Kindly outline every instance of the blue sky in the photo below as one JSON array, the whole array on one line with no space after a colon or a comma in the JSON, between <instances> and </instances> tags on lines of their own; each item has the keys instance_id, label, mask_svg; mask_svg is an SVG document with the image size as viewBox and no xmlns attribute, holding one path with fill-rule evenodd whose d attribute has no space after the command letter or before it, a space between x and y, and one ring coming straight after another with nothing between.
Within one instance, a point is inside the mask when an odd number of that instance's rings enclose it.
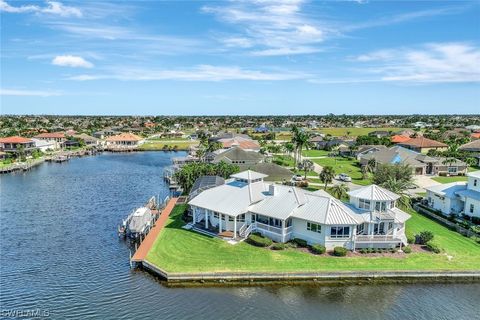
<instances>
[{"instance_id":1,"label":"blue sky","mask_svg":"<svg viewBox=\"0 0 480 320\"><path fill-rule=\"evenodd\" d=\"M303 1L299 0L203 1L18 1L0 0L1 20L1 110L2 114L173 114L196 115L235 114L409 114L480 113L480 2L444 1Z\"/></svg>"}]
</instances>

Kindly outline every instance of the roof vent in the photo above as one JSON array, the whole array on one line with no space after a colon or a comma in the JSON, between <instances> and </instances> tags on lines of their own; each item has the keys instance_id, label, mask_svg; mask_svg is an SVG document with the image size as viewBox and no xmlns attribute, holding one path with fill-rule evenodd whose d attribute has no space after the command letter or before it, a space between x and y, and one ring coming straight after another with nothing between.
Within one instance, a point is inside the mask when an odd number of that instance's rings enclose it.
<instances>
[{"instance_id":1,"label":"roof vent","mask_svg":"<svg viewBox=\"0 0 480 320\"><path fill-rule=\"evenodd\" d=\"M275 196L277 192L277 189L275 185L274 184L270 184L272 185L269 185L269 194L273 196Z\"/></svg>"}]
</instances>

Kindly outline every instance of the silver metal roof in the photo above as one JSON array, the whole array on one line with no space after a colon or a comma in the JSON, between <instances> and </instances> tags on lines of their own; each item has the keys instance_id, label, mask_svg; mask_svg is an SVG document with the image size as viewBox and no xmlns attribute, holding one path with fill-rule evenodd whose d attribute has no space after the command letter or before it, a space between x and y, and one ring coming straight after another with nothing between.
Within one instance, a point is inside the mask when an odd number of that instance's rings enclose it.
<instances>
[{"instance_id":1,"label":"silver metal roof","mask_svg":"<svg viewBox=\"0 0 480 320\"><path fill-rule=\"evenodd\" d=\"M231 175L232 178L248 180L264 179L263 178L267 177L267 175L250 170L248 170L235 174Z\"/></svg>"},{"instance_id":2,"label":"silver metal roof","mask_svg":"<svg viewBox=\"0 0 480 320\"><path fill-rule=\"evenodd\" d=\"M392 201L396 200L400 198L400 196L386 189L373 184L368 186L362 187L355 190L349 191L348 194L353 197L374 201Z\"/></svg>"}]
</instances>

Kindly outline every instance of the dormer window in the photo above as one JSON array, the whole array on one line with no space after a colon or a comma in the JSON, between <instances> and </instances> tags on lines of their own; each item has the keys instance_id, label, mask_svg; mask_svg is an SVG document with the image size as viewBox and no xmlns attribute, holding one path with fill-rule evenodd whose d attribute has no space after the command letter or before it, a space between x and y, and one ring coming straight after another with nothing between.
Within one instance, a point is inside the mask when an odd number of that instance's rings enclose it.
<instances>
[{"instance_id":1,"label":"dormer window","mask_svg":"<svg viewBox=\"0 0 480 320\"><path fill-rule=\"evenodd\" d=\"M370 209L370 200L364 199L359 199L359 208L362 209Z\"/></svg>"}]
</instances>

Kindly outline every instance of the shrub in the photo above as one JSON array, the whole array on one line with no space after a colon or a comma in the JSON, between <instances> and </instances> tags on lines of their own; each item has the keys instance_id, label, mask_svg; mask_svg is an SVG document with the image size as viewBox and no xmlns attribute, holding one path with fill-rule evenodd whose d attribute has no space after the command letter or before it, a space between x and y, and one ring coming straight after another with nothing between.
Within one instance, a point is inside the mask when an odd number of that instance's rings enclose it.
<instances>
[{"instance_id":1,"label":"shrub","mask_svg":"<svg viewBox=\"0 0 480 320\"><path fill-rule=\"evenodd\" d=\"M412 236L408 235L407 237L407 241L410 245L411 244L415 243L415 236Z\"/></svg>"},{"instance_id":2,"label":"shrub","mask_svg":"<svg viewBox=\"0 0 480 320\"><path fill-rule=\"evenodd\" d=\"M347 249L343 247L335 247L333 252L335 256L337 256L341 257L346 256L347 252Z\"/></svg>"},{"instance_id":3,"label":"shrub","mask_svg":"<svg viewBox=\"0 0 480 320\"><path fill-rule=\"evenodd\" d=\"M298 244L292 241L290 241L286 243L286 247L291 248L295 248L299 247L296 245Z\"/></svg>"},{"instance_id":4,"label":"shrub","mask_svg":"<svg viewBox=\"0 0 480 320\"><path fill-rule=\"evenodd\" d=\"M390 251L390 253L395 253L398 251L394 248L391 248Z\"/></svg>"},{"instance_id":5,"label":"shrub","mask_svg":"<svg viewBox=\"0 0 480 320\"><path fill-rule=\"evenodd\" d=\"M412 248L409 246L407 246L403 248L403 252L407 254L411 253L412 252Z\"/></svg>"},{"instance_id":6,"label":"shrub","mask_svg":"<svg viewBox=\"0 0 480 320\"><path fill-rule=\"evenodd\" d=\"M420 245L421 244L426 244L430 241L433 240L434 236L434 234L430 231L426 230L421 232L419 233L421 234L417 235L417 239Z\"/></svg>"},{"instance_id":7,"label":"shrub","mask_svg":"<svg viewBox=\"0 0 480 320\"><path fill-rule=\"evenodd\" d=\"M308 245L306 240L298 238L294 238L293 241L293 242L297 244L298 247L307 247Z\"/></svg>"},{"instance_id":8,"label":"shrub","mask_svg":"<svg viewBox=\"0 0 480 320\"><path fill-rule=\"evenodd\" d=\"M475 225L480 225L480 217L472 217L471 219L472 223L477 224Z\"/></svg>"},{"instance_id":9,"label":"shrub","mask_svg":"<svg viewBox=\"0 0 480 320\"><path fill-rule=\"evenodd\" d=\"M311 249L313 253L318 254L322 254L326 252L326 250L325 246L324 246L320 244L315 244L311 246Z\"/></svg>"},{"instance_id":10,"label":"shrub","mask_svg":"<svg viewBox=\"0 0 480 320\"><path fill-rule=\"evenodd\" d=\"M274 243L271 248L273 250L284 250L286 247L284 243Z\"/></svg>"},{"instance_id":11,"label":"shrub","mask_svg":"<svg viewBox=\"0 0 480 320\"><path fill-rule=\"evenodd\" d=\"M365 248L361 248L363 249L360 249L360 253L363 254L367 254L368 253L368 249Z\"/></svg>"},{"instance_id":12,"label":"shrub","mask_svg":"<svg viewBox=\"0 0 480 320\"><path fill-rule=\"evenodd\" d=\"M271 245L272 245L273 241L271 239L260 236L256 234L251 234L248 238L248 242L251 244L255 246L262 247L267 247Z\"/></svg>"},{"instance_id":13,"label":"shrub","mask_svg":"<svg viewBox=\"0 0 480 320\"><path fill-rule=\"evenodd\" d=\"M436 243L432 241L428 241L426 244L427 248L431 251L438 254L439 253L442 251L440 247Z\"/></svg>"}]
</instances>

